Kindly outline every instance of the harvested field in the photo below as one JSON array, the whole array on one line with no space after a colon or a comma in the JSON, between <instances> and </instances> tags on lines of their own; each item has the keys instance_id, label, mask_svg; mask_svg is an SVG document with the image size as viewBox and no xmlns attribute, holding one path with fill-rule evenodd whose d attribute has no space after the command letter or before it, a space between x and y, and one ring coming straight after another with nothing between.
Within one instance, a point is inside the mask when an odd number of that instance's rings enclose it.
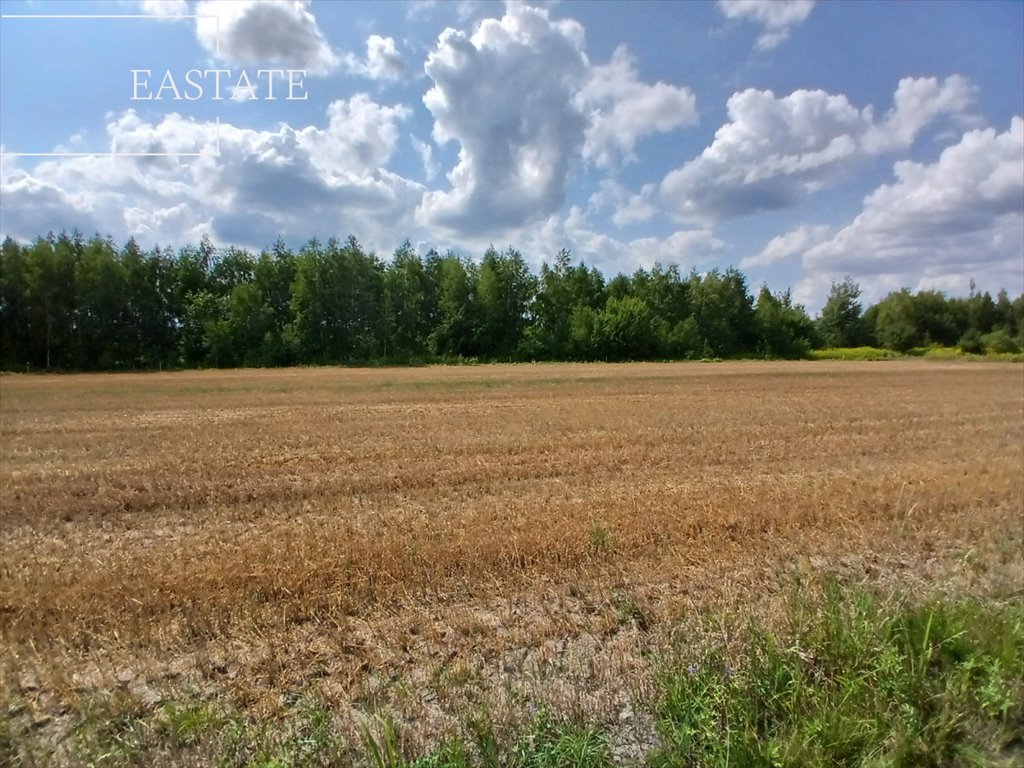
<instances>
[{"instance_id":1,"label":"harvested field","mask_svg":"<svg viewBox=\"0 0 1024 768\"><path fill-rule=\"evenodd\" d=\"M652 735L636 704L649 695L653 660L684 644L705 642L700 618L709 608L738 608L769 619L793 581L832 572L849 581L898 584L914 593L1004 593L1024 585L1024 367L1013 363L823 362L784 363L531 365L400 369L321 369L64 376L6 376L0 379L0 665L4 716L64 763L76 763L76 729L87 712L116 698L146 709L170 700L221 701L253 718L277 719L303 699L327 703L341 732L357 740L363 717L378 710L392 713L412 751L438 740L466 711L485 708L498 723L521 721L530 706L545 706L612 727L623 759L643 753Z\"/></svg>"}]
</instances>

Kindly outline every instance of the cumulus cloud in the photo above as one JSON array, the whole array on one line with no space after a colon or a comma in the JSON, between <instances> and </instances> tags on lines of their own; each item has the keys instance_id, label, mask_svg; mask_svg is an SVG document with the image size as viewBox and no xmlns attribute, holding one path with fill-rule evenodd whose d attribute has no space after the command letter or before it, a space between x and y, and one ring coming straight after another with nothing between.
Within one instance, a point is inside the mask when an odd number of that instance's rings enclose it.
<instances>
[{"instance_id":1,"label":"cumulus cloud","mask_svg":"<svg viewBox=\"0 0 1024 768\"><path fill-rule=\"evenodd\" d=\"M90 233L99 229L100 225L87 198L67 193L55 184L15 169L13 163L5 163L3 178L0 182L4 204L4 235L28 240L51 231L59 231L73 225L82 231Z\"/></svg>"},{"instance_id":2,"label":"cumulus cloud","mask_svg":"<svg viewBox=\"0 0 1024 768\"><path fill-rule=\"evenodd\" d=\"M242 65L276 65L297 69L304 69L311 74L326 74L337 67L340 59L332 50L310 9L308 0L201 0L195 6L197 38L205 48L225 61Z\"/></svg>"},{"instance_id":3,"label":"cumulus cloud","mask_svg":"<svg viewBox=\"0 0 1024 768\"><path fill-rule=\"evenodd\" d=\"M484 19L471 35L449 28L441 34L436 49L429 54L424 70L435 83L423 99L434 118L433 139L440 144L455 140L460 144L458 164L448 175L452 190L431 192L425 197L419 213L422 221L464 231L494 231L519 224L530 218L552 213L562 205L570 162L583 146L586 121L573 98L586 72L587 62L582 52L583 28L573 20L552 21L545 10L511 5L501 19Z\"/></svg>"},{"instance_id":4,"label":"cumulus cloud","mask_svg":"<svg viewBox=\"0 0 1024 768\"><path fill-rule=\"evenodd\" d=\"M597 191L592 194L588 202L588 210L595 213L611 211L613 223L620 228L650 220L658 212L653 200L657 185L649 184L643 186L640 193L635 194L614 179L606 178L601 181Z\"/></svg>"},{"instance_id":5,"label":"cumulus cloud","mask_svg":"<svg viewBox=\"0 0 1024 768\"><path fill-rule=\"evenodd\" d=\"M794 230L771 239L761 252L756 255L744 258L740 264L740 269L745 269L769 266L803 254L811 248L825 240L829 236L830 228L826 225L803 225Z\"/></svg>"},{"instance_id":6,"label":"cumulus cloud","mask_svg":"<svg viewBox=\"0 0 1024 768\"><path fill-rule=\"evenodd\" d=\"M885 291L904 286L918 289L964 287L972 276L982 284L1004 287L1015 292L1024 289L1024 139L1024 120L1015 116L1008 130L998 134L993 128L966 132L960 142L945 149L938 160L930 165L901 160L894 165L895 182L881 186L865 198L863 210L851 224L804 254L804 267L821 279L848 273L864 279L873 299Z\"/></svg>"},{"instance_id":7,"label":"cumulus cloud","mask_svg":"<svg viewBox=\"0 0 1024 768\"><path fill-rule=\"evenodd\" d=\"M394 39L373 34L369 36L366 43L367 51L365 59L360 59L352 53L346 54L343 60L347 69L351 72L376 80L398 80L405 74L406 68L403 60L396 47Z\"/></svg>"},{"instance_id":8,"label":"cumulus cloud","mask_svg":"<svg viewBox=\"0 0 1024 768\"><path fill-rule=\"evenodd\" d=\"M269 132L194 120L173 113L151 122L130 110L112 119L106 128L111 152L155 152L200 154L198 158L168 157L144 158L93 156L41 162L30 173L6 163L0 186L4 198L4 232L23 239L63 227L95 228L119 238L133 235L145 242L179 243L209 233L217 240L260 248L280 236L305 239L314 233L323 237L355 232L372 245L392 246L393 232L411 226L411 215L422 194L422 187L386 170L398 138L397 124L407 116L407 107L377 105L362 93L329 105L327 126L296 129L284 124Z\"/></svg>"},{"instance_id":9,"label":"cumulus cloud","mask_svg":"<svg viewBox=\"0 0 1024 768\"><path fill-rule=\"evenodd\" d=\"M894 96L894 104L880 123L871 126L862 141L865 150L872 153L878 153L909 148L923 128L941 115L954 115L963 120L971 119L966 114L976 95L976 89L965 77L953 75L940 82L937 78L905 78L900 81Z\"/></svg>"},{"instance_id":10,"label":"cumulus cloud","mask_svg":"<svg viewBox=\"0 0 1024 768\"><path fill-rule=\"evenodd\" d=\"M514 242L522 244L523 253L532 255L535 267L545 258L549 260L562 249L570 250L574 259L584 259L589 265L598 267L608 277L621 272L631 273L639 267L650 268L657 263L675 263L686 269L706 265L725 249L725 243L708 230L702 229L676 231L665 237L617 238L599 230L590 219L588 211L573 205L566 214L553 214L541 222L517 232Z\"/></svg>"},{"instance_id":11,"label":"cumulus cloud","mask_svg":"<svg viewBox=\"0 0 1024 768\"><path fill-rule=\"evenodd\" d=\"M336 100L328 108L328 125L324 130L311 125L298 132L298 146L315 158L318 166L323 172L337 176L356 174L370 174L387 164L393 154L399 138L399 123L410 118L411 110L403 105L386 106L376 103L367 94L357 93L349 99Z\"/></svg>"},{"instance_id":12,"label":"cumulus cloud","mask_svg":"<svg viewBox=\"0 0 1024 768\"><path fill-rule=\"evenodd\" d=\"M773 49L788 38L791 28L805 21L814 7L814 0L718 0L718 8L727 18L748 20L760 24L764 30L757 40L757 47L761 50Z\"/></svg>"},{"instance_id":13,"label":"cumulus cloud","mask_svg":"<svg viewBox=\"0 0 1024 768\"><path fill-rule=\"evenodd\" d=\"M613 166L618 158L635 160L634 148L638 139L657 132L668 132L697 121L696 99L690 89L659 82L649 86L638 79L634 59L623 46L618 46L608 64L594 67L578 96L578 102L583 110L590 113L590 122L583 151L584 157L603 167Z\"/></svg>"},{"instance_id":14,"label":"cumulus cloud","mask_svg":"<svg viewBox=\"0 0 1024 768\"><path fill-rule=\"evenodd\" d=\"M664 239L652 237L633 239L626 245L631 258L635 258L648 268L658 262L681 264L691 267L703 264L724 248L725 243L708 230L687 230L675 232Z\"/></svg>"},{"instance_id":15,"label":"cumulus cloud","mask_svg":"<svg viewBox=\"0 0 1024 768\"><path fill-rule=\"evenodd\" d=\"M624 47L617 50L609 64L594 66L586 56L584 29L574 19L552 20L547 10L509 3L502 18L482 20L472 34L447 28L426 61L425 70L434 83L423 101L434 117L433 138L439 146L451 141L459 143L458 163L446 174L452 188L429 192L417 213L422 223L466 231L500 231L551 215L563 205L569 174L581 159L605 168L633 158L638 140L647 135L673 130L696 119L695 99L689 89L663 83L645 84L639 80L633 60Z\"/></svg>"},{"instance_id":16,"label":"cumulus cloud","mask_svg":"<svg viewBox=\"0 0 1024 768\"><path fill-rule=\"evenodd\" d=\"M835 180L858 157L909 147L923 129L944 114L962 117L973 91L966 80L955 75L941 83L933 78L920 79L906 78L899 83L892 108L880 123L875 121L872 108L856 109L845 96L801 89L779 99L772 91L749 89L731 96L728 103L729 122L719 128L712 143L696 158L666 175L661 184L662 198L680 219L711 223L753 213L790 207L812 192Z\"/></svg>"}]
</instances>

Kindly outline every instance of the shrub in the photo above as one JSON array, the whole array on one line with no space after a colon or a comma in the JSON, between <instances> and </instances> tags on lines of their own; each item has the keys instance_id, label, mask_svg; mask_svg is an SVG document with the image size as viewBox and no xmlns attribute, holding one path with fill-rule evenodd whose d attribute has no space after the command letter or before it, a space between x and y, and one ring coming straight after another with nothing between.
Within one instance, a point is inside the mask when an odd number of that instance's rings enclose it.
<instances>
[{"instance_id":1,"label":"shrub","mask_svg":"<svg viewBox=\"0 0 1024 768\"><path fill-rule=\"evenodd\" d=\"M816 360L880 360L898 358L899 354L890 350L864 346L860 347L838 348L829 348L810 351L810 358Z\"/></svg>"},{"instance_id":2,"label":"shrub","mask_svg":"<svg viewBox=\"0 0 1024 768\"><path fill-rule=\"evenodd\" d=\"M1013 337L1004 329L1000 328L982 337L984 348L988 353L1003 354L1011 354L1021 352L1021 347Z\"/></svg>"},{"instance_id":3,"label":"shrub","mask_svg":"<svg viewBox=\"0 0 1024 768\"><path fill-rule=\"evenodd\" d=\"M985 346L980 333L976 329L972 328L964 333L959 342L960 349L966 354L984 354L985 350Z\"/></svg>"}]
</instances>

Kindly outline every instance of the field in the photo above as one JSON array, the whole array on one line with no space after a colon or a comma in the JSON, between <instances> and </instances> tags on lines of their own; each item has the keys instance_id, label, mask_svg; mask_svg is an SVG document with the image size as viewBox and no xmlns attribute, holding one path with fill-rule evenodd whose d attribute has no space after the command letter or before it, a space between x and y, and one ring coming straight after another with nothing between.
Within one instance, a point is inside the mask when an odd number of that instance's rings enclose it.
<instances>
[{"instance_id":1,"label":"field","mask_svg":"<svg viewBox=\"0 0 1024 768\"><path fill-rule=\"evenodd\" d=\"M418 755L461 726L467 713L486 713L498 729L518 727L539 709L606 729L618 760L637 758L654 744L647 713L658 661L693 646L730 641L732 630L705 617L724 611L776 621L794 583L832 575L847 583L894 586L912 595L1018 595L1024 580L1024 367L1018 364L912 361L582 365L561 364L399 369L311 369L118 375L4 376L0 381L0 703L7 749L25 763L102 764L132 761L131 727L110 736L109 722L129 715L138 723L172 704L235 713L242 723L291 725L296 713L316 706L348 744L389 716L400 729L402 749ZM168 740L144 761L212 760L202 742Z\"/></svg>"}]
</instances>

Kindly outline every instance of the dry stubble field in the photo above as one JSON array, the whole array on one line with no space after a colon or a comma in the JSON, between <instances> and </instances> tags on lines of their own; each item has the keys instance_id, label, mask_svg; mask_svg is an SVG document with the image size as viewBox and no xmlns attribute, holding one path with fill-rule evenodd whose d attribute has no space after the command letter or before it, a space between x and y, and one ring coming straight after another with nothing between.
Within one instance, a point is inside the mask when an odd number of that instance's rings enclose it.
<instances>
[{"instance_id":1,"label":"dry stubble field","mask_svg":"<svg viewBox=\"0 0 1024 768\"><path fill-rule=\"evenodd\" d=\"M794 580L829 573L857 582L893 582L914 592L985 592L1023 583L1024 369L1020 365L907 362L535 365L401 369L328 369L5 377L0 380L0 663L3 716L72 763L75 728L87 711L113 698L147 709L169 700L216 701L269 722L310 697L329 706L342 733L356 739L366 713L392 713L412 750L431 743L466 712L484 707L498 724L517 722L534 705L609 725L621 754L641 753L651 734L636 704L650 695L652 667L675 647L708 641L700 616L707 610L738 609L769 618Z\"/></svg>"}]
</instances>

